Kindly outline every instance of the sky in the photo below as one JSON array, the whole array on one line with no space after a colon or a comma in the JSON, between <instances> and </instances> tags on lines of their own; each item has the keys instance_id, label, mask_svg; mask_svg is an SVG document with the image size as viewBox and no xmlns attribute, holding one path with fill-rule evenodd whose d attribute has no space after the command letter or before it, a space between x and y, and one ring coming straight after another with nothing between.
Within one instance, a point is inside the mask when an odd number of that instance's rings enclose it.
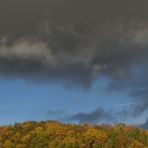
<instances>
[{"instance_id":1,"label":"sky","mask_svg":"<svg viewBox=\"0 0 148 148\"><path fill-rule=\"evenodd\" d=\"M15 122L21 122L27 120L58 120L63 122L86 123L96 124L101 123L124 123L138 125L145 128L148 124L147 122L148 104L148 70L147 66L148 62L148 17L147 0L114 0L110 1L106 0L12 0L0 0L0 103L0 124L12 124Z\"/></svg>"}]
</instances>

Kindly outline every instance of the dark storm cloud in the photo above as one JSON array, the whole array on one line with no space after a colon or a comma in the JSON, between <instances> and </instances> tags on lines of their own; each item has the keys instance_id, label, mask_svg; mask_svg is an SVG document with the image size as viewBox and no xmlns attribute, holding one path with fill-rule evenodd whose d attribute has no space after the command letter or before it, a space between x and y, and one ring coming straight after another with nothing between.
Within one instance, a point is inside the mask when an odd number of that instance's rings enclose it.
<instances>
[{"instance_id":1,"label":"dark storm cloud","mask_svg":"<svg viewBox=\"0 0 148 148\"><path fill-rule=\"evenodd\" d=\"M29 0L0 0L0 73L1 77L13 77L41 81L52 81L60 83L64 83L73 86L82 86L83 88L91 86L92 81L96 77L102 74L106 75L112 82L109 86L110 90L131 90L130 95L136 99L132 101L140 104L138 112L138 109L136 115L146 110L148 104L147 97L147 91L143 92L139 92L143 87L146 91L148 88L148 70L147 66L148 62L147 58L148 56L148 8L147 10L148 0L114 0L110 1L106 0Z\"/></svg>"}]
</instances>

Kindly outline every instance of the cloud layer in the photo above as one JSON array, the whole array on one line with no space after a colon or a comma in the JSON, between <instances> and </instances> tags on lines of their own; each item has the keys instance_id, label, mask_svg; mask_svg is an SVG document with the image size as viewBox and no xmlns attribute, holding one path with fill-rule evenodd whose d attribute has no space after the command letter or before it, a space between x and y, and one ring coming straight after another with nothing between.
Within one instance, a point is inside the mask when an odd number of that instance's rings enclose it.
<instances>
[{"instance_id":1,"label":"cloud layer","mask_svg":"<svg viewBox=\"0 0 148 148\"><path fill-rule=\"evenodd\" d=\"M147 66L148 62L148 8L147 10L148 0L123 0L125 1L115 0L111 1L105 0L25 0L1 0L0 3L0 77L11 77L27 79L38 81L52 81L58 83L86 88L90 87L93 80L102 74L106 76L112 81L108 86L108 90L116 90L129 91L130 89L129 95L134 98L133 101L136 107L136 116L147 109L148 103L147 99L148 79L148 70Z\"/></svg>"}]
</instances>

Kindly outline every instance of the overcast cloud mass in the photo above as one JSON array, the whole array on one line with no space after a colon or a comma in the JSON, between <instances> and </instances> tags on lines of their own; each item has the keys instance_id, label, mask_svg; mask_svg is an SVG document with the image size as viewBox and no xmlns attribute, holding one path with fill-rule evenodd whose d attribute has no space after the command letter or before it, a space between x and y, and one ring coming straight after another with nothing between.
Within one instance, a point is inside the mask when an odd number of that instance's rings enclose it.
<instances>
[{"instance_id":1,"label":"overcast cloud mass","mask_svg":"<svg viewBox=\"0 0 148 148\"><path fill-rule=\"evenodd\" d=\"M55 83L60 83L77 87L85 88L89 88L95 79L102 75L111 80L106 89L110 91L129 91L129 95L133 98L133 110L128 110L133 116L137 116L147 110L148 106L148 24L148 1L146 0L92 0L10 0L0 0L0 77L19 78L34 81L47 81ZM81 118L80 122L84 120L89 120L89 115L76 114L72 119L77 119ZM93 112L93 116L98 111L97 110ZM104 114L99 115L104 116Z\"/></svg>"}]
</instances>

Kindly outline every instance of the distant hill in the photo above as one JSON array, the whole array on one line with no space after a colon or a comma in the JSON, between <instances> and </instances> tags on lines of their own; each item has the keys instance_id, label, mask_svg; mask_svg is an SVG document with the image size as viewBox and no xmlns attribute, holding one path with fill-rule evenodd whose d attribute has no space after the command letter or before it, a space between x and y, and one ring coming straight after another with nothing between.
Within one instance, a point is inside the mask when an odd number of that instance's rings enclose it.
<instances>
[{"instance_id":1,"label":"distant hill","mask_svg":"<svg viewBox=\"0 0 148 148\"><path fill-rule=\"evenodd\" d=\"M85 124L84 125L68 124L63 124L55 121L37 122L31 121L27 121L29 122L19 123L14 124L16 125L10 126L1 126L0 129L0 148L148 148L148 131L138 128L130 126L128 126L120 124L115 126L105 125L95 125L93 126Z\"/></svg>"}]
</instances>

